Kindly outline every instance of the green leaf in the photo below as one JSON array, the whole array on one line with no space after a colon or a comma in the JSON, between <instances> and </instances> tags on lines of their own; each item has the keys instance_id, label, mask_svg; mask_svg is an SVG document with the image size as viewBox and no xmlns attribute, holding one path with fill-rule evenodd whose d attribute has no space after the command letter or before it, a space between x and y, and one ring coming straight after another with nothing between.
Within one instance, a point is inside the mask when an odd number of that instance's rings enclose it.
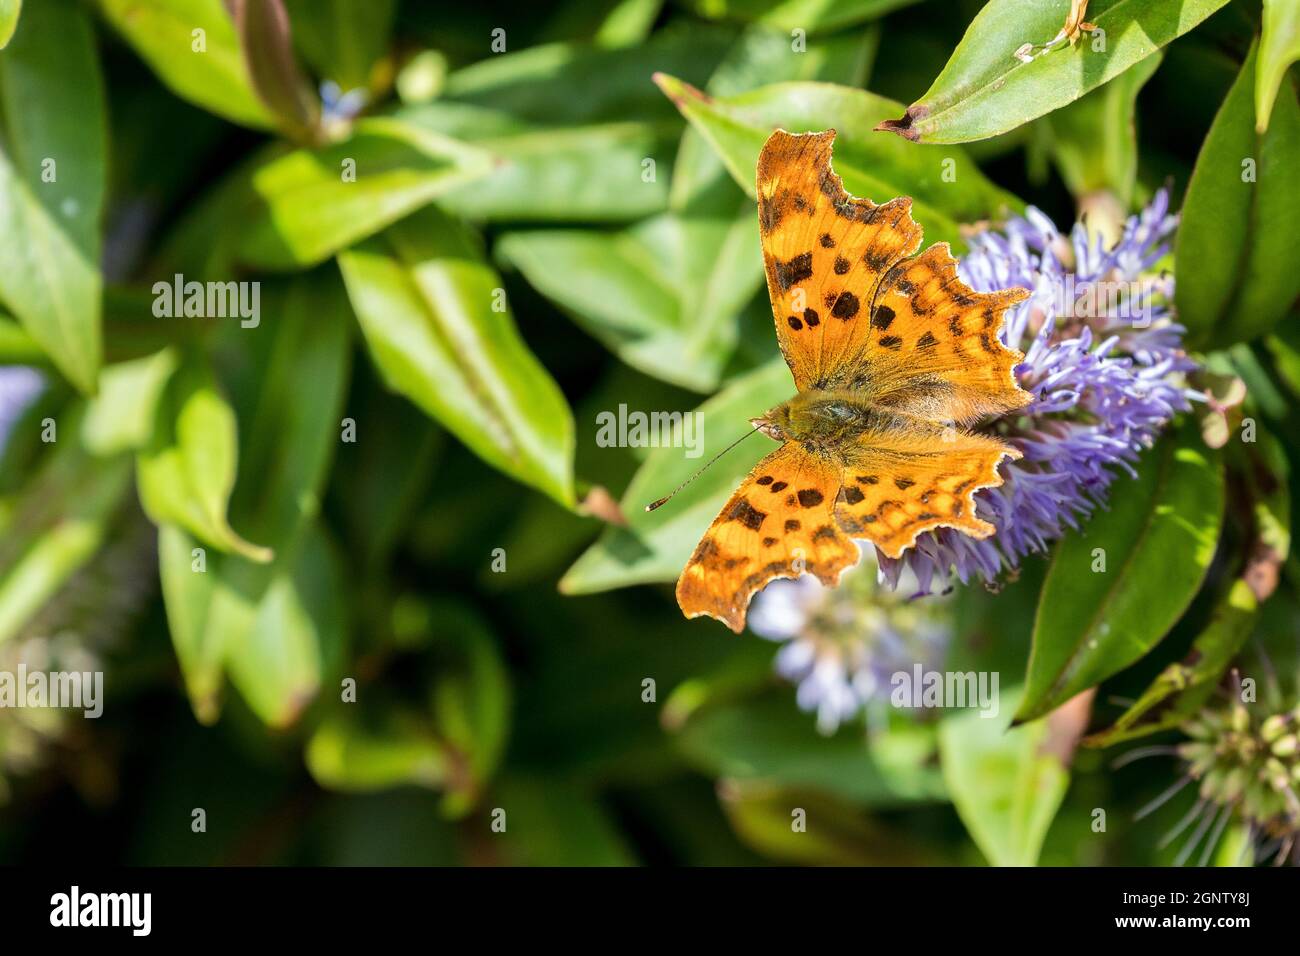
<instances>
[{"instance_id":1,"label":"green leaf","mask_svg":"<svg viewBox=\"0 0 1300 956\"><path fill-rule=\"evenodd\" d=\"M1256 58L1253 48L1207 135L1188 186L1175 251L1175 294L1179 320L1188 330L1188 342L1197 347L1221 347L1269 332L1287 314L1300 293L1300 269L1296 269L1291 225L1300 219L1300 190L1295 189L1295 170L1300 167L1300 109L1293 84L1285 79L1267 133L1255 133L1252 87Z\"/></svg>"},{"instance_id":2,"label":"green leaf","mask_svg":"<svg viewBox=\"0 0 1300 956\"><path fill-rule=\"evenodd\" d=\"M920 728L891 727L890 742L896 746L912 735L913 759L892 766L875 754L860 732L845 731L828 737L817 734L812 716L797 710L788 689L778 694L706 706L688 718L678 734L677 745L689 762L711 777L721 777L830 794L859 805L891 805L942 800L945 791L936 768L926 762L932 755L932 734Z\"/></svg>"},{"instance_id":3,"label":"green leaf","mask_svg":"<svg viewBox=\"0 0 1300 956\"><path fill-rule=\"evenodd\" d=\"M100 271L100 227L106 180L107 152L104 91L91 26L78 5L68 0L49 0L28 8L11 43L0 56L0 84L6 130L0 164L0 289L0 297L65 376L83 392L93 392L101 358Z\"/></svg>"},{"instance_id":4,"label":"green leaf","mask_svg":"<svg viewBox=\"0 0 1300 956\"><path fill-rule=\"evenodd\" d=\"M1087 746L1104 747L1135 739L1178 726L1197 712L1211 695L1223 673L1254 630L1258 617L1258 601L1248 582L1239 578L1234 580L1217 603L1205 628L1196 638L1186 659L1166 666L1138 699L1106 730L1089 736L1084 742Z\"/></svg>"},{"instance_id":5,"label":"green leaf","mask_svg":"<svg viewBox=\"0 0 1300 956\"><path fill-rule=\"evenodd\" d=\"M193 353L171 377L159 406L150 444L142 449L137 459L137 481L142 507L155 524L177 524L214 548L239 554L259 564L272 560L272 550L243 540L230 526L226 514L237 471L237 427L234 412L220 392L218 384L202 357Z\"/></svg>"},{"instance_id":6,"label":"green leaf","mask_svg":"<svg viewBox=\"0 0 1300 956\"><path fill-rule=\"evenodd\" d=\"M942 719L939 731L939 751L944 781L960 819L989 863L995 866L1033 866L1037 861L1048 831L1069 786L1069 774L1059 757L1044 746L1050 732L1049 721L1039 721L1007 730L1006 718L988 718L976 710ZM1007 711L1013 709L1018 690L1009 690L1002 695Z\"/></svg>"},{"instance_id":7,"label":"green leaf","mask_svg":"<svg viewBox=\"0 0 1300 956\"><path fill-rule=\"evenodd\" d=\"M835 128L838 134L834 148L833 167L850 193L882 202L899 195L913 196L913 215L924 228L927 242L943 240L963 249L959 224L997 217L1008 211L1023 208L1019 200L993 185L960 149L918 149L889 137L873 136L871 130L886 116L897 110L897 103L861 90L825 83L778 83L736 96L712 98L675 78L659 73L655 81L716 150L734 179L749 196L755 196L755 169L762 146L774 128L803 132Z\"/></svg>"},{"instance_id":8,"label":"green leaf","mask_svg":"<svg viewBox=\"0 0 1300 956\"><path fill-rule=\"evenodd\" d=\"M764 857L786 863L808 866L899 866L954 865L954 861L939 848L937 839L920 828L900 828L892 818L866 816L859 805L818 792L773 787L763 782L727 779L717 782L718 799L736 836ZM796 810L802 811L803 828L792 827Z\"/></svg>"},{"instance_id":9,"label":"green leaf","mask_svg":"<svg viewBox=\"0 0 1300 956\"><path fill-rule=\"evenodd\" d=\"M82 427L82 443L94 454L104 456L141 449L151 441L155 428L157 407L164 391L179 362L175 349L165 348L151 355L105 367L100 375L98 395L89 403Z\"/></svg>"},{"instance_id":10,"label":"green leaf","mask_svg":"<svg viewBox=\"0 0 1300 956\"><path fill-rule=\"evenodd\" d=\"M1125 211L1131 206L1138 168L1136 102L1138 93L1160 65L1162 54L1156 53L1131 67L1113 81L1042 119L1048 130L1052 157L1071 194L1077 198L1104 191L1114 194Z\"/></svg>"},{"instance_id":11,"label":"green leaf","mask_svg":"<svg viewBox=\"0 0 1300 956\"><path fill-rule=\"evenodd\" d=\"M882 123L880 128L920 143L957 143L994 137L1068 104L1123 73L1224 6L1227 0L1092 0L1086 18L1105 34L1084 34L1073 47L1064 41L1026 64L1014 55L1026 43L1039 47L1052 41L1062 31L1072 0L990 0L977 15L931 88L898 119Z\"/></svg>"},{"instance_id":12,"label":"green leaf","mask_svg":"<svg viewBox=\"0 0 1300 956\"><path fill-rule=\"evenodd\" d=\"M734 31L683 23L657 32L646 44L630 49L608 49L582 44L553 43L492 56L450 74L443 97L449 101L498 110L523 121L552 126L577 126L608 122L675 120L672 110L646 81L655 70L672 73L703 84L722 60L734 39Z\"/></svg>"},{"instance_id":13,"label":"green leaf","mask_svg":"<svg viewBox=\"0 0 1300 956\"><path fill-rule=\"evenodd\" d=\"M359 121L350 140L315 150L300 150L270 159L251 174L251 185L258 202L248 213L237 253L242 262L269 270L294 270L322 262L340 250L379 231L455 187L485 175L492 166L488 153L394 119L377 118Z\"/></svg>"},{"instance_id":14,"label":"green leaf","mask_svg":"<svg viewBox=\"0 0 1300 956\"><path fill-rule=\"evenodd\" d=\"M711 19L733 19L762 24L786 31L798 28L810 32L823 32L835 30L878 17L897 9L914 4L918 0L838 0L832 3L825 0L686 0L686 5L696 14Z\"/></svg>"},{"instance_id":15,"label":"green leaf","mask_svg":"<svg viewBox=\"0 0 1300 956\"><path fill-rule=\"evenodd\" d=\"M494 790L492 798L493 814L498 807L504 814L505 831L495 834L502 865L518 867L605 867L633 865L636 861L623 833L595 795L563 778L515 776L504 781ZM489 829L494 821L486 809L474 825Z\"/></svg>"},{"instance_id":16,"label":"green leaf","mask_svg":"<svg viewBox=\"0 0 1300 956\"><path fill-rule=\"evenodd\" d=\"M239 479L231 499L232 523L275 549L271 564L254 564L238 554L195 555L196 542L174 524L160 527L160 573L170 629L194 711L202 722L214 722L219 713L221 673L226 672L260 719L275 728L291 725L341 658L347 617L346 596L335 550L315 520L331 454L337 445L349 358L349 321L346 296L336 277L326 274L300 278L286 286L265 289L267 321L253 330L230 325L226 335L239 343L239 364L227 378L241 428Z\"/></svg>"},{"instance_id":17,"label":"green leaf","mask_svg":"<svg viewBox=\"0 0 1300 956\"><path fill-rule=\"evenodd\" d=\"M528 282L571 314L577 322L633 368L675 384L702 392L714 389L737 341L737 316L758 289L763 277L756 216L751 201L740 195L730 216L686 218L668 212L617 233L580 230L544 230L507 234L498 241L497 254L520 270Z\"/></svg>"},{"instance_id":18,"label":"green leaf","mask_svg":"<svg viewBox=\"0 0 1300 956\"><path fill-rule=\"evenodd\" d=\"M747 421L789 398L795 390L788 369L782 360L777 360L736 379L696 409L702 426L698 457L686 457L684 447L653 448L622 498L622 510L627 519L627 527L610 526L564 575L559 587L566 594L585 594L638 584L675 581L701 536L739 482L761 457L775 449L761 434L741 444L655 512L645 513L646 504L672 491L712 457L752 429Z\"/></svg>"},{"instance_id":19,"label":"green leaf","mask_svg":"<svg viewBox=\"0 0 1300 956\"><path fill-rule=\"evenodd\" d=\"M344 638L343 575L332 548L314 522L307 522L290 541L278 543L275 561L267 565L254 565L236 556L197 556L198 542L175 525L162 525L159 535L159 565L170 632L195 714L205 724L218 718L223 668L254 712L268 726L289 727L318 692L325 672L337 668Z\"/></svg>"},{"instance_id":20,"label":"green leaf","mask_svg":"<svg viewBox=\"0 0 1300 956\"><path fill-rule=\"evenodd\" d=\"M552 126L519 119L508 113L475 105L440 101L399 111L397 118L418 127L461 139L491 153L495 163L485 179L452 189L439 200L441 206L467 218L490 221L628 221L662 210L667 198L666 175L646 181L644 160L653 160L656 169L666 169L671 160L678 124L661 121L621 121L569 126Z\"/></svg>"},{"instance_id":21,"label":"green leaf","mask_svg":"<svg viewBox=\"0 0 1300 956\"><path fill-rule=\"evenodd\" d=\"M553 44L495 56L450 75L442 100L398 114L414 123L478 145L499 159L489 178L451 193L440 203L458 214L480 220L625 222L663 210L667 199L667 173L681 126L680 119L646 81L652 71L670 63L703 82L731 45L732 33L713 29L668 29L642 44L620 51L582 44Z\"/></svg>"},{"instance_id":22,"label":"green leaf","mask_svg":"<svg viewBox=\"0 0 1300 956\"><path fill-rule=\"evenodd\" d=\"M43 363L46 359L45 353L27 331L22 326L6 317L0 317L0 364L17 364L34 365Z\"/></svg>"},{"instance_id":23,"label":"green leaf","mask_svg":"<svg viewBox=\"0 0 1300 956\"><path fill-rule=\"evenodd\" d=\"M241 50L254 89L263 102L278 119L280 127L291 139L311 143L320 141L321 103L299 66L293 47L289 21L282 0L228 0Z\"/></svg>"},{"instance_id":24,"label":"green leaf","mask_svg":"<svg viewBox=\"0 0 1300 956\"><path fill-rule=\"evenodd\" d=\"M292 24L294 40L318 76L336 82L344 91L370 87L376 63L387 55L391 31L396 11L396 0L285 0Z\"/></svg>"},{"instance_id":25,"label":"green leaf","mask_svg":"<svg viewBox=\"0 0 1300 956\"><path fill-rule=\"evenodd\" d=\"M1271 595L1290 552L1291 504L1288 463L1283 445L1271 434L1261 429L1256 441L1235 446L1240 464L1236 468L1252 514L1249 542L1241 574L1222 589L1206 626L1198 635L1186 660L1168 665L1133 705L1109 729L1091 736L1084 742L1091 746L1108 746L1177 726L1200 710L1217 686L1225 671L1256 628L1260 603Z\"/></svg>"},{"instance_id":26,"label":"green leaf","mask_svg":"<svg viewBox=\"0 0 1300 956\"><path fill-rule=\"evenodd\" d=\"M440 790L455 774L454 759L419 713L380 700L366 705L346 706L327 717L307 741L304 754L307 767L318 784L329 789L349 793L373 792L408 784Z\"/></svg>"},{"instance_id":27,"label":"green leaf","mask_svg":"<svg viewBox=\"0 0 1300 956\"><path fill-rule=\"evenodd\" d=\"M1203 446L1196 421L1190 417L1173 433L1165 437L1139 461L1135 480L1123 480L1111 490L1108 507L1088 520L1082 531L1065 537L1056 549L1038 602L1025 694L1016 721L1032 720L1138 660L1166 635L1195 595L1214 555L1224 508L1224 484L1219 453Z\"/></svg>"},{"instance_id":28,"label":"green leaf","mask_svg":"<svg viewBox=\"0 0 1300 956\"><path fill-rule=\"evenodd\" d=\"M0 50L4 49L13 37L21 10L22 0L0 0Z\"/></svg>"},{"instance_id":29,"label":"green leaf","mask_svg":"<svg viewBox=\"0 0 1300 956\"><path fill-rule=\"evenodd\" d=\"M1263 20L1258 62L1255 77L1255 97L1256 131L1262 134L1267 130L1276 97L1290 65L1300 59L1300 5L1291 0L1263 0Z\"/></svg>"},{"instance_id":30,"label":"green leaf","mask_svg":"<svg viewBox=\"0 0 1300 956\"><path fill-rule=\"evenodd\" d=\"M112 519L117 514L130 483L130 459L126 456L96 458L77 440L82 433L82 412L76 411L55 423L57 439L40 466L0 513L0 644L13 637L101 548L108 536Z\"/></svg>"},{"instance_id":31,"label":"green leaf","mask_svg":"<svg viewBox=\"0 0 1300 956\"><path fill-rule=\"evenodd\" d=\"M276 123L255 93L242 56L231 17L220 0L98 0L104 16L151 67L163 83L177 95L232 122L258 129L271 129Z\"/></svg>"},{"instance_id":32,"label":"green leaf","mask_svg":"<svg viewBox=\"0 0 1300 956\"><path fill-rule=\"evenodd\" d=\"M567 507L574 504L573 475L574 425L564 396L518 334L506 305L499 277L484 261L474 238L457 221L431 207L396 224L387 232L340 255L338 260L371 354L387 383L425 410L492 466L540 490Z\"/></svg>"},{"instance_id":33,"label":"green leaf","mask_svg":"<svg viewBox=\"0 0 1300 956\"><path fill-rule=\"evenodd\" d=\"M445 601L434 604L432 618L436 622L433 651L438 663L429 701L438 737L452 746L460 756L459 779L452 781L443 809L451 816L461 816L473 807L504 754L510 719L510 695L509 676L496 643L480 617L465 605Z\"/></svg>"}]
</instances>

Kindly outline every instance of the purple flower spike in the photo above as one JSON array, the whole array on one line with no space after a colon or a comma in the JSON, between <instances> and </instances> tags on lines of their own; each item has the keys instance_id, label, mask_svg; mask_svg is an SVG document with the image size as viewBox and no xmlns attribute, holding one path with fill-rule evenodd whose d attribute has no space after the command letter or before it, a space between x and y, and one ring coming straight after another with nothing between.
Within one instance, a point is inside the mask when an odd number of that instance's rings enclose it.
<instances>
[{"instance_id":1,"label":"purple flower spike","mask_svg":"<svg viewBox=\"0 0 1300 956\"><path fill-rule=\"evenodd\" d=\"M1031 297L1008 310L1001 338L1026 356L1015 370L1020 386L1033 396L1033 402L1007 419L1003 436L1023 453L1023 459L1002 463L1003 486L981 490L976 497L978 516L996 526L996 535L981 541L944 527L923 535L899 560L878 553L882 581L896 589L905 566L913 572L922 594L949 586L952 579L993 581L1085 520L1106 498L1109 485L1119 473L1133 473L1133 465L1175 414L1186 410L1199 395L1184 386L1183 376L1197 367L1182 350L1183 328L1172 319L1173 280L1147 273L1166 252L1178 218L1168 213L1169 194L1161 189L1145 209L1127 220L1120 242L1107 251L1099 237L1077 224L1067 238L1036 208L1007 223L1003 231L977 234L960 265L960 275L974 290L990 292L1016 285L1030 290Z\"/></svg>"}]
</instances>

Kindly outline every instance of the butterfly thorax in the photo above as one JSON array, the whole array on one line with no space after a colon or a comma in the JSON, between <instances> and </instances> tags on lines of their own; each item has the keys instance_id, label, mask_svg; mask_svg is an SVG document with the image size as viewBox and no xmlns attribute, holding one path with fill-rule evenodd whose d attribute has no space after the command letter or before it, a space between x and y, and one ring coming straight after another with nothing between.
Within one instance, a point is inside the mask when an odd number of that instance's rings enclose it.
<instances>
[{"instance_id":1,"label":"butterfly thorax","mask_svg":"<svg viewBox=\"0 0 1300 956\"><path fill-rule=\"evenodd\" d=\"M770 411L763 418L754 420L754 424L777 441L793 441L819 455L841 459L846 458L849 450L860 446L873 435L881 437L894 433L940 430L942 426L920 420L913 416L867 398L857 391L827 390L814 389L801 392Z\"/></svg>"}]
</instances>

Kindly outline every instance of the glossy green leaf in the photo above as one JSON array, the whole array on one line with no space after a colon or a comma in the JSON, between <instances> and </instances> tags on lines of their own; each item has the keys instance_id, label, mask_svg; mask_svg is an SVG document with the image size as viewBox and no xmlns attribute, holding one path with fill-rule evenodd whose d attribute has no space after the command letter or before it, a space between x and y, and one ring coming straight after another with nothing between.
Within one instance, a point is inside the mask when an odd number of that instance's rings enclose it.
<instances>
[{"instance_id":1,"label":"glossy green leaf","mask_svg":"<svg viewBox=\"0 0 1300 956\"><path fill-rule=\"evenodd\" d=\"M1039 717L1137 660L1155 646L1177 621L1198 590L1215 551L1224 508L1224 482L1219 454L1203 445L1196 422L1191 418L1142 456L1135 480L1123 480L1112 489L1106 506L1058 544L1039 599L1025 691L1017 721Z\"/></svg>"},{"instance_id":2,"label":"glossy green leaf","mask_svg":"<svg viewBox=\"0 0 1300 956\"><path fill-rule=\"evenodd\" d=\"M142 449L150 442L154 434L158 404L179 360L175 350L168 348L144 357L107 366L101 371L98 394L89 404L82 426L82 444L95 454L103 456Z\"/></svg>"},{"instance_id":3,"label":"glossy green leaf","mask_svg":"<svg viewBox=\"0 0 1300 956\"><path fill-rule=\"evenodd\" d=\"M16 29L19 16L21 12L22 0L0 0L0 50L7 46Z\"/></svg>"},{"instance_id":4,"label":"glossy green leaf","mask_svg":"<svg viewBox=\"0 0 1300 956\"><path fill-rule=\"evenodd\" d=\"M1085 742L1092 746L1107 746L1174 727L1195 714L1207 702L1235 657L1256 628L1261 600L1266 600L1277 585L1277 578L1290 553L1291 500L1288 463L1283 445L1271 434L1260 429L1254 442L1236 446L1242 466L1236 469L1251 512L1250 543L1245 550L1244 569L1221 591L1207 623L1184 660L1167 665L1139 698L1107 730L1090 736Z\"/></svg>"},{"instance_id":5,"label":"glossy green leaf","mask_svg":"<svg viewBox=\"0 0 1300 956\"><path fill-rule=\"evenodd\" d=\"M389 231L340 255L340 266L370 352L388 384L415 402L491 465L570 507L573 503L573 418L561 392L516 332L499 278L483 259L474 239L457 221L431 207L394 225Z\"/></svg>"},{"instance_id":6,"label":"glossy green leaf","mask_svg":"<svg viewBox=\"0 0 1300 956\"><path fill-rule=\"evenodd\" d=\"M108 20L173 92L185 99L235 123L259 129L273 128L274 118L257 97L244 63L234 27L222 0L99 0L99 7Z\"/></svg>"},{"instance_id":7,"label":"glossy green leaf","mask_svg":"<svg viewBox=\"0 0 1300 956\"><path fill-rule=\"evenodd\" d=\"M774 786L823 792L857 804L888 805L941 800L945 792L936 767L929 763L933 744L918 739L915 759L900 767L881 761L868 746L861 732L846 730L829 737L818 735L811 715L800 712L787 692L736 702L706 706L688 719L678 733L677 745L691 763L710 776L762 782ZM909 731L900 726L889 734L896 745ZM924 729L910 728L918 735L926 736Z\"/></svg>"},{"instance_id":8,"label":"glossy green leaf","mask_svg":"<svg viewBox=\"0 0 1300 956\"><path fill-rule=\"evenodd\" d=\"M257 201L246 217L237 254L245 263L265 269L292 270L322 262L340 250L379 231L455 187L485 175L492 166L487 153L427 130L386 117L359 121L350 140L316 150L299 150L271 159L251 174L251 185Z\"/></svg>"},{"instance_id":9,"label":"glossy green leaf","mask_svg":"<svg viewBox=\"0 0 1300 956\"><path fill-rule=\"evenodd\" d=\"M670 162L677 131L671 123L636 121L553 127L517 119L510 114L477 106L442 101L401 111L398 119L450 136L462 137L492 154L495 163L486 178L450 190L439 205L474 220L622 222L649 215L663 208L667 197L667 174L645 178L646 169L666 171Z\"/></svg>"},{"instance_id":10,"label":"glossy green leaf","mask_svg":"<svg viewBox=\"0 0 1300 956\"><path fill-rule=\"evenodd\" d=\"M83 392L93 392L102 352L100 302L100 220L103 209L107 162L104 91L90 20L73 0L52 0L29 6L10 45L0 55L0 96L3 100L4 132L0 173L0 297L63 374Z\"/></svg>"},{"instance_id":11,"label":"glossy green leaf","mask_svg":"<svg viewBox=\"0 0 1300 956\"><path fill-rule=\"evenodd\" d=\"M1235 579L1217 603L1205 628L1197 637L1187 659L1167 665L1135 702L1108 728L1085 739L1088 746L1104 747L1139 738L1177 726L1194 715L1211 695L1226 669L1254 630L1258 617L1258 601L1250 586L1243 579Z\"/></svg>"},{"instance_id":12,"label":"glossy green leaf","mask_svg":"<svg viewBox=\"0 0 1300 956\"><path fill-rule=\"evenodd\" d=\"M809 32L835 30L881 16L889 12L919 2L917 0L817 0L688 0L686 5L699 15L711 19L732 19L763 24L786 31L799 29Z\"/></svg>"},{"instance_id":13,"label":"glossy green leaf","mask_svg":"<svg viewBox=\"0 0 1300 956\"><path fill-rule=\"evenodd\" d=\"M1043 118L1048 130L1051 155L1069 190L1076 199L1103 191L1113 194L1126 212L1132 202L1138 167L1136 100L1138 93L1160 65L1162 54L1157 53L1140 61L1109 83Z\"/></svg>"},{"instance_id":14,"label":"glossy green leaf","mask_svg":"<svg viewBox=\"0 0 1300 956\"><path fill-rule=\"evenodd\" d=\"M500 55L450 75L444 96L436 102L398 114L405 120L472 143L492 153L498 163L487 178L452 192L440 204L472 219L550 222L626 222L659 212L666 205L669 167L682 122L645 81L651 72L665 63L675 64L702 83L732 44L730 31L708 30L667 30L643 45L619 51L579 44L553 44Z\"/></svg>"},{"instance_id":15,"label":"glossy green leaf","mask_svg":"<svg viewBox=\"0 0 1300 956\"><path fill-rule=\"evenodd\" d=\"M687 218L665 213L618 233L577 230L544 230L507 234L498 242L497 254L520 270L529 283L569 312L575 320L633 368L683 387L706 392L715 387L734 348L738 332L737 316L759 287L763 276L756 216L748 199L740 196L730 216Z\"/></svg>"},{"instance_id":16,"label":"glossy green leaf","mask_svg":"<svg viewBox=\"0 0 1300 956\"><path fill-rule=\"evenodd\" d=\"M96 459L80 442L83 414L78 410L54 420L53 443L39 468L17 492L8 508L0 509L0 644L13 637L94 556L108 538L112 520L125 499L130 482L130 458L124 455Z\"/></svg>"},{"instance_id":17,"label":"glossy green leaf","mask_svg":"<svg viewBox=\"0 0 1300 956\"><path fill-rule=\"evenodd\" d=\"M1044 746L1051 728L1046 720L1008 729L1008 718L1019 692L1008 690L1002 694L1002 717L987 718L978 711L968 711L941 720L939 732L939 751L943 777L957 813L988 862L995 866L1033 866L1037 861L1048 831L1069 786L1069 774L1059 757Z\"/></svg>"},{"instance_id":18,"label":"glossy green leaf","mask_svg":"<svg viewBox=\"0 0 1300 956\"><path fill-rule=\"evenodd\" d=\"M993 137L1068 104L1114 78L1192 28L1223 6L1228 0L1094 0L1088 5L1087 18L1100 32L1083 35L1074 46L1063 40L1053 48L1025 63L1014 54L1026 43L1039 47L1050 42L1062 31L1072 0L990 0L972 22L952 56L929 90L898 119L882 124L881 128L920 143L957 143Z\"/></svg>"},{"instance_id":19,"label":"glossy green leaf","mask_svg":"<svg viewBox=\"0 0 1300 956\"><path fill-rule=\"evenodd\" d=\"M1255 133L1252 93L1257 55L1252 51L1219 111L1203 145L1186 194L1175 249L1176 303L1180 322L1188 328L1189 342L1200 347L1221 347L1269 332L1287 313L1300 295L1300 280L1290 225L1300 220L1300 190L1295 189L1295 170L1300 167L1300 109L1293 84L1284 78L1267 133Z\"/></svg>"},{"instance_id":20,"label":"glossy green leaf","mask_svg":"<svg viewBox=\"0 0 1300 956\"><path fill-rule=\"evenodd\" d=\"M254 89L271 113L277 117L281 129L293 140L311 144L321 140L321 103L298 63L293 46L289 19L282 0L227 0L246 67Z\"/></svg>"},{"instance_id":21,"label":"glossy green leaf","mask_svg":"<svg viewBox=\"0 0 1300 956\"><path fill-rule=\"evenodd\" d=\"M882 202L899 195L913 196L912 216L925 228L925 242L947 240L959 249L963 246L959 224L997 217L1022 206L1018 199L994 186L959 148L920 149L891 137L880 137L871 131L882 119L896 110L898 104L864 91L831 84L809 83L779 83L732 97L712 98L671 76L656 75L656 82L717 151L735 180L751 196L755 196L755 168L763 144L775 128L804 132L834 128L837 132L832 163L849 193Z\"/></svg>"},{"instance_id":22,"label":"glossy green leaf","mask_svg":"<svg viewBox=\"0 0 1300 956\"><path fill-rule=\"evenodd\" d=\"M387 55L390 35L396 11L396 0L285 0L291 21L294 41L319 77L336 82L344 91L370 87L376 63Z\"/></svg>"},{"instance_id":23,"label":"glossy green leaf","mask_svg":"<svg viewBox=\"0 0 1300 956\"><path fill-rule=\"evenodd\" d=\"M1263 0L1263 20L1258 63L1256 68L1254 97L1257 132L1263 134L1268 128L1273 106L1289 66L1300 59L1300 5L1292 0Z\"/></svg>"},{"instance_id":24,"label":"glossy green leaf","mask_svg":"<svg viewBox=\"0 0 1300 956\"><path fill-rule=\"evenodd\" d=\"M237 472L237 422L210 369L198 355L188 357L171 378L159 404L150 442L137 458L137 483L143 509L156 524L176 524L218 550L236 553L261 564L272 559L271 549L245 541L230 525L226 515Z\"/></svg>"},{"instance_id":25,"label":"glossy green leaf","mask_svg":"<svg viewBox=\"0 0 1300 956\"><path fill-rule=\"evenodd\" d=\"M774 450L771 441L758 433L718 461L664 506L648 514L644 506L671 491L729 444L752 430L747 421L789 398L795 390L788 368L778 359L735 380L696 409L702 428L699 457L687 457L683 447L660 447L651 451L621 500L628 527L610 526L568 571L560 582L561 591L570 594L589 593L637 584L675 581L701 536L740 481L761 457Z\"/></svg>"}]
</instances>

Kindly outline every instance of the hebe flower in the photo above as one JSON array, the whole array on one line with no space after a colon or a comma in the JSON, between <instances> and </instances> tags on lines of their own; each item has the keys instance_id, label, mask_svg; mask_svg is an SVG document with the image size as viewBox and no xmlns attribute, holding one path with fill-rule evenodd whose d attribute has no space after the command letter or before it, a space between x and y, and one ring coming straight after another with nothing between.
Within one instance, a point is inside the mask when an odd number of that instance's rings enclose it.
<instances>
[{"instance_id":1,"label":"hebe flower","mask_svg":"<svg viewBox=\"0 0 1300 956\"><path fill-rule=\"evenodd\" d=\"M865 554L862 562L844 572L838 588L826 588L812 575L774 581L756 597L748 617L750 628L764 638L785 642L776 656L776 671L797 686L796 699L801 710L816 713L817 728L827 735L868 708L873 701L888 699L893 673L911 670L916 662L930 668L940 663L950 634L940 604L912 601L880 586L870 568L870 557Z\"/></svg>"},{"instance_id":2,"label":"hebe flower","mask_svg":"<svg viewBox=\"0 0 1300 956\"><path fill-rule=\"evenodd\" d=\"M1166 253L1178 219L1168 212L1168 193L1161 189L1146 208L1126 221L1121 239L1107 251L1100 236L1078 223L1067 238L1036 208L1007 223L1001 232L987 231L974 235L959 268L962 279L979 292L1018 286L1030 290L1031 297L1008 311L1001 338L1026 356L1015 372L1021 387L1034 396L1031 404L998 424L998 432L1023 453L1023 459L1002 463L1003 486L981 490L976 497L978 515L996 526L996 535L980 541L947 528L925 533L900 560L879 555L882 579L896 589L904 566L915 574L921 593L948 585L951 574L964 583L976 578L991 582L1016 567L1025 555L1041 551L1104 504L1110 483L1122 472L1133 473L1133 464L1175 414L1189 409L1190 391L1182 384L1183 375L1197 367L1182 350L1183 329L1171 319L1172 278L1148 273Z\"/></svg>"}]
</instances>

